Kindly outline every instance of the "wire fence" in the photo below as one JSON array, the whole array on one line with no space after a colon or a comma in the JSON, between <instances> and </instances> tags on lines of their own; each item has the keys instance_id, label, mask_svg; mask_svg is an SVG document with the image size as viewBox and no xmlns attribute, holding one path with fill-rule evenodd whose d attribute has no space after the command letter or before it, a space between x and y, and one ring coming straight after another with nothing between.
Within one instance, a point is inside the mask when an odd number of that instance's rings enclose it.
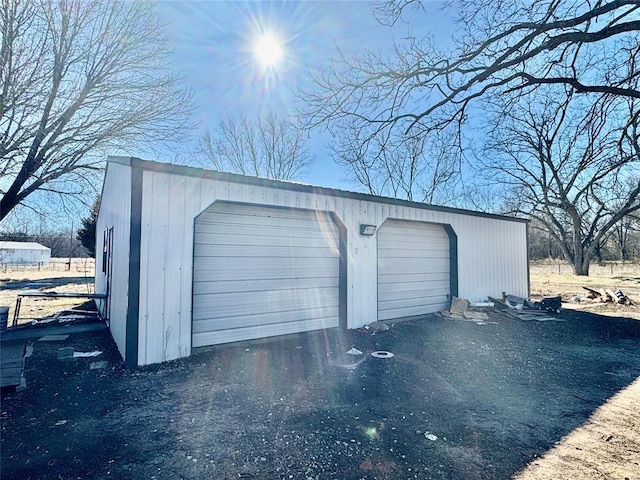
<instances>
[{"instance_id":1,"label":"wire fence","mask_svg":"<svg viewBox=\"0 0 640 480\"><path fill-rule=\"evenodd\" d=\"M611 261L611 262L596 263L596 262L591 263L589 270L590 275L601 276L619 276L623 275L630 276L636 276L640 275L640 263L634 262ZM551 274L568 275L573 274L573 268L568 262L561 260L549 259L547 260L532 261L530 264L530 272L533 274Z\"/></svg>"},{"instance_id":2,"label":"wire fence","mask_svg":"<svg viewBox=\"0 0 640 480\"><path fill-rule=\"evenodd\" d=\"M95 260L92 258L51 258L50 262L46 263L23 265L5 264L7 263L0 264L0 271L5 274L9 273L28 272L72 272L85 274L93 276L95 268Z\"/></svg>"}]
</instances>

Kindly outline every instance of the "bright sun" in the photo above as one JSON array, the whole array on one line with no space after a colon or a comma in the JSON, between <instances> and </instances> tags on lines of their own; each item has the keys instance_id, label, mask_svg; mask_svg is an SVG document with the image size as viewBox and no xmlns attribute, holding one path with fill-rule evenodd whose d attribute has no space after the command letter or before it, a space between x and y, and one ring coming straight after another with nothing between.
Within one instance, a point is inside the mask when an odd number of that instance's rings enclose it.
<instances>
[{"instance_id":1,"label":"bright sun","mask_svg":"<svg viewBox=\"0 0 640 480\"><path fill-rule=\"evenodd\" d=\"M255 42L253 51L256 59L259 63L265 67L275 67L282 61L284 54L282 43L279 39L272 35L265 34L257 39Z\"/></svg>"}]
</instances>

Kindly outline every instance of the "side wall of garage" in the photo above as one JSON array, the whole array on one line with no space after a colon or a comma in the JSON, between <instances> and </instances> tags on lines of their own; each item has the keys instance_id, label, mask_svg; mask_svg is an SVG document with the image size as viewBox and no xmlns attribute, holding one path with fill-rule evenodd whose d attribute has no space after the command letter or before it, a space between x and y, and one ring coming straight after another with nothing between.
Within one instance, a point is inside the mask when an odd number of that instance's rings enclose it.
<instances>
[{"instance_id":1,"label":"side wall of garage","mask_svg":"<svg viewBox=\"0 0 640 480\"><path fill-rule=\"evenodd\" d=\"M359 224L370 224L379 227L388 219L407 220L445 225L457 235L457 265L451 265L458 287L458 296L473 300L481 300L504 291L521 296L528 296L528 265L526 245L526 223L505 218L430 206L290 183L273 181L139 160L131 159L132 166L143 169L140 236L140 258L138 314L137 364L143 365L187 356L191 354L194 240L195 218L216 201L327 212L339 219L345 227L344 246L346 253L346 292L344 305L348 328L357 328L378 319L377 237L360 235Z\"/></svg>"},{"instance_id":2,"label":"side wall of garage","mask_svg":"<svg viewBox=\"0 0 640 480\"><path fill-rule=\"evenodd\" d=\"M122 356L126 358L126 332L127 312L129 304L129 253L131 237L130 219L131 209L131 180L132 170L129 166L112 161L107 163L107 169L101 197L101 202L96 224L95 293L109 294L107 301L97 301L101 314L109 319L111 332L115 342ZM111 260L111 278L109 282L109 292L107 292L107 284L108 278L105 251L105 241L108 231L112 231Z\"/></svg>"}]
</instances>

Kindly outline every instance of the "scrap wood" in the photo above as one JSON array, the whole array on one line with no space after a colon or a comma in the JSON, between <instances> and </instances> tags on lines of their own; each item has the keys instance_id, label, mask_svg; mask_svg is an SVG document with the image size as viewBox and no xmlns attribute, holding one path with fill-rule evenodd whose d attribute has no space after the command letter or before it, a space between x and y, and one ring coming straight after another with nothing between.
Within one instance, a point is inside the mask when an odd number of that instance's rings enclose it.
<instances>
[{"instance_id":1,"label":"scrap wood","mask_svg":"<svg viewBox=\"0 0 640 480\"><path fill-rule=\"evenodd\" d=\"M488 317L487 313L478 311L473 311L469 310L465 312L464 311L464 316L466 319L473 320L486 320L489 318Z\"/></svg>"},{"instance_id":2,"label":"scrap wood","mask_svg":"<svg viewBox=\"0 0 640 480\"><path fill-rule=\"evenodd\" d=\"M587 290L585 297L591 300L591 303L613 303L625 305L633 305L633 302L620 290L615 291L610 288L602 288L598 290L583 286L583 289Z\"/></svg>"},{"instance_id":3,"label":"scrap wood","mask_svg":"<svg viewBox=\"0 0 640 480\"><path fill-rule=\"evenodd\" d=\"M488 299L492 302L494 303L495 308L496 308L500 310L508 310L509 306L504 302L503 301L489 296Z\"/></svg>"},{"instance_id":4,"label":"scrap wood","mask_svg":"<svg viewBox=\"0 0 640 480\"><path fill-rule=\"evenodd\" d=\"M452 299L450 309L442 312L441 313L443 317L461 320L470 320L480 324L485 324L484 320L488 320L488 315L484 312L470 309L470 303L468 300L459 298L454 296Z\"/></svg>"},{"instance_id":5,"label":"scrap wood","mask_svg":"<svg viewBox=\"0 0 640 480\"><path fill-rule=\"evenodd\" d=\"M546 312L537 310L530 310L528 309L524 311L509 307L509 306L500 300L489 297L489 300L494 302L497 308L497 313L500 313L509 318L524 321L537 321L541 322L548 321L565 321L563 320L554 318L549 316Z\"/></svg>"},{"instance_id":6,"label":"scrap wood","mask_svg":"<svg viewBox=\"0 0 640 480\"><path fill-rule=\"evenodd\" d=\"M565 320L549 316L547 313L540 311L528 311L524 312L518 311L508 315L514 318L523 321L539 321L537 322L553 321L564 322Z\"/></svg>"},{"instance_id":7,"label":"scrap wood","mask_svg":"<svg viewBox=\"0 0 640 480\"><path fill-rule=\"evenodd\" d=\"M601 296L600 292L589 287L583 286L582 288L586 290L587 290L587 294L585 296L586 298L594 300L599 300Z\"/></svg>"},{"instance_id":8,"label":"scrap wood","mask_svg":"<svg viewBox=\"0 0 640 480\"><path fill-rule=\"evenodd\" d=\"M613 298L608 294L604 288L602 288L600 289L601 297L604 302L612 302L613 300Z\"/></svg>"},{"instance_id":9,"label":"scrap wood","mask_svg":"<svg viewBox=\"0 0 640 480\"><path fill-rule=\"evenodd\" d=\"M536 321L540 322L551 321L560 322L564 322L567 320L551 317L545 314L539 315L533 315L528 313L523 315L519 315L518 318L523 321Z\"/></svg>"},{"instance_id":10,"label":"scrap wood","mask_svg":"<svg viewBox=\"0 0 640 480\"><path fill-rule=\"evenodd\" d=\"M519 319L519 317L505 309L501 309L503 310L498 310L497 313L501 314L506 317L512 319Z\"/></svg>"},{"instance_id":11,"label":"scrap wood","mask_svg":"<svg viewBox=\"0 0 640 480\"><path fill-rule=\"evenodd\" d=\"M620 303L620 298L610 289L606 289L605 291L610 298L611 296L612 301L615 303Z\"/></svg>"}]
</instances>

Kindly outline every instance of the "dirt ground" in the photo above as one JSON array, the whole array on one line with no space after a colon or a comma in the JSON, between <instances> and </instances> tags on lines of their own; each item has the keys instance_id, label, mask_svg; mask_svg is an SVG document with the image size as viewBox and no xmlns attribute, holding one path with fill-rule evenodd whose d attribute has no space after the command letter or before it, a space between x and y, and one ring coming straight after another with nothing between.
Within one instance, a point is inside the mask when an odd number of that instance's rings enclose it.
<instances>
[{"instance_id":1,"label":"dirt ground","mask_svg":"<svg viewBox=\"0 0 640 480\"><path fill-rule=\"evenodd\" d=\"M493 312L485 325L433 316L397 324L373 336L353 331L342 333L334 330L214 347L179 361L126 372L108 332L76 334L62 341L29 340L34 354L26 360L26 391L3 392L1 414L1 478L32 479L100 479L104 478L195 479L464 479L613 478L640 479L638 384L640 373L640 322L567 310L554 321L518 321ZM100 356L69 361L56 360L61 347L71 347L79 352L101 351ZM373 358L372 351L392 351L393 358ZM344 354L352 345L364 352L361 357Z\"/></svg>"},{"instance_id":2,"label":"dirt ground","mask_svg":"<svg viewBox=\"0 0 640 480\"><path fill-rule=\"evenodd\" d=\"M0 305L9 307L9 322L13 319L17 296L18 292L25 291L62 292L89 293L94 293L94 260L87 258L73 258L69 267L68 259L53 258L50 264L41 267L35 266L14 266L4 265L0 266ZM42 318L55 313L63 309L71 308L85 302L83 299L64 299L24 298L22 302L18 324L30 323L34 318Z\"/></svg>"},{"instance_id":3,"label":"dirt ground","mask_svg":"<svg viewBox=\"0 0 640 480\"><path fill-rule=\"evenodd\" d=\"M390 330L373 335L356 332L326 331L215 347L198 352L188 359L126 371L108 332L77 333L58 341L38 341L46 326L25 343L34 353L25 361L26 391L2 391L0 418L0 477L20 479L201 479L485 479L640 479L640 317L634 309L600 312L608 316L581 311L584 305L567 304L555 321L521 321L493 311L485 324L432 316L393 325ZM639 273L615 272L581 279L556 270L558 265L532 266L532 293L574 295L585 285L620 288L640 304ZM30 273L19 271L16 279L4 275L2 296L13 282L53 278L72 278L66 286L79 289L89 272L74 275L74 269L65 277L62 271ZM101 351L100 356L69 361L57 360L60 347L82 352ZM392 358L373 358L371 352L385 349L395 354ZM364 352L361 357L344 354L352 345Z\"/></svg>"}]
</instances>

